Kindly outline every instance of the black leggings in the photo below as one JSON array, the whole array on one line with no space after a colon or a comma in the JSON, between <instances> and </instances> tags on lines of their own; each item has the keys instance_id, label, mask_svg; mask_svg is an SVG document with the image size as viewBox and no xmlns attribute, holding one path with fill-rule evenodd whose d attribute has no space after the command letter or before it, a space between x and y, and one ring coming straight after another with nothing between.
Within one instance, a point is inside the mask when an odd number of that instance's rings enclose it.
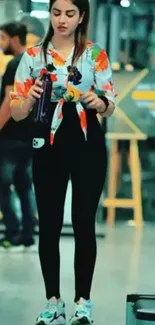
<instances>
[{"instance_id":1,"label":"black leggings","mask_svg":"<svg viewBox=\"0 0 155 325\"><path fill-rule=\"evenodd\" d=\"M75 238L75 301L81 297L89 299L96 258L95 216L98 204L105 180L107 161L104 135L102 131L94 111L87 111L88 131L88 139L86 142L80 126L80 122L74 104L65 104L63 108L64 119L56 134L54 145L50 146L47 138L45 145L39 149L34 149L33 162L33 176L39 215L40 236L39 247L39 251L42 270L45 283L47 300L54 296L60 298L60 260L59 245L60 235L63 223L64 204L68 181L70 176L72 183L72 220Z\"/></svg>"}]
</instances>

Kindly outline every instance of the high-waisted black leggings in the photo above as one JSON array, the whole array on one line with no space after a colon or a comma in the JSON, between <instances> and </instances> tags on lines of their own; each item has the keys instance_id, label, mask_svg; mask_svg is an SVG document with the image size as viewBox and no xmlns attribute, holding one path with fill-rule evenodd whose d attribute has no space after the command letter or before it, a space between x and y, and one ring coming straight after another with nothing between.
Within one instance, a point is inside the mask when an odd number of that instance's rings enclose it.
<instances>
[{"instance_id":1,"label":"high-waisted black leggings","mask_svg":"<svg viewBox=\"0 0 155 325\"><path fill-rule=\"evenodd\" d=\"M39 149L34 149L33 160L33 173L35 190L39 215L40 236L39 247L39 251L42 270L45 283L47 300L54 296L60 298L60 265L59 242L63 222L64 204L68 181L70 176L72 184L72 218L75 240L75 260L74 264L75 270L75 301L82 297L89 300L96 257L95 218L99 199L103 188L106 172L107 161L104 134L97 119L96 114L93 110L87 111L88 135L88 139L86 142L82 131L78 115L74 104L68 103L63 106L63 121L56 134L53 146L50 146L47 138L44 146Z\"/></svg>"}]
</instances>

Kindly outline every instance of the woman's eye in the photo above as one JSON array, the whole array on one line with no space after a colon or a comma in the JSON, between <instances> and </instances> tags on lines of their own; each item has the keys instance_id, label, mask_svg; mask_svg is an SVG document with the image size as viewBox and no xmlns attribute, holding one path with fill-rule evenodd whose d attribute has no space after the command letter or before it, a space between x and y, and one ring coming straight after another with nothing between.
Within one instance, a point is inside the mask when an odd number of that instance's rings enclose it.
<instances>
[{"instance_id":1,"label":"woman's eye","mask_svg":"<svg viewBox=\"0 0 155 325\"><path fill-rule=\"evenodd\" d=\"M70 13L71 14L67 13L66 12L66 16L69 18L75 17L74 16L73 12L72 14ZM62 14L59 12L53 12L54 16L58 17L59 16Z\"/></svg>"},{"instance_id":2,"label":"woman's eye","mask_svg":"<svg viewBox=\"0 0 155 325\"><path fill-rule=\"evenodd\" d=\"M71 18L75 15L67 15L67 17Z\"/></svg>"}]
</instances>

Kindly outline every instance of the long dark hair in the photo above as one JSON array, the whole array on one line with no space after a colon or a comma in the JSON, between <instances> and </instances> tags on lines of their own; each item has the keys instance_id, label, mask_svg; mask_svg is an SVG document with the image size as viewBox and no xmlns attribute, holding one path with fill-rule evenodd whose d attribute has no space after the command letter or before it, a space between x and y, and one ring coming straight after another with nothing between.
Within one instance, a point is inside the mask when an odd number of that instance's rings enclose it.
<instances>
[{"instance_id":1,"label":"long dark hair","mask_svg":"<svg viewBox=\"0 0 155 325\"><path fill-rule=\"evenodd\" d=\"M82 23L77 27L75 34L75 47L73 56L72 61L72 65L74 65L78 60L84 51L86 46L87 38L88 27L89 21L90 11L89 4L89 0L71 0L72 3L76 6L77 6L80 12L80 16L84 15ZM51 40L52 36L53 36L54 32L51 22L50 22L48 31L46 36L43 42L42 47L43 52L45 61L46 64L47 62L47 58L46 54L48 45ZM51 9L53 5L56 0L50 0L49 8L49 12L51 12Z\"/></svg>"}]
</instances>

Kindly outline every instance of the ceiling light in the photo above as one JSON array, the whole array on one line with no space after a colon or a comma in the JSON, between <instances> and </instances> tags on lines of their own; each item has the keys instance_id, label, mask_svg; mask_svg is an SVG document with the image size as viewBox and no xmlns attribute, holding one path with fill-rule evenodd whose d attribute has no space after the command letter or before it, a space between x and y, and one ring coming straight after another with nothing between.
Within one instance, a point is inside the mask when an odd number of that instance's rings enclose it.
<instances>
[{"instance_id":1,"label":"ceiling light","mask_svg":"<svg viewBox=\"0 0 155 325\"><path fill-rule=\"evenodd\" d=\"M121 0L120 3L120 5L123 7L127 7L125 8L130 7L130 1L128 0Z\"/></svg>"}]
</instances>

